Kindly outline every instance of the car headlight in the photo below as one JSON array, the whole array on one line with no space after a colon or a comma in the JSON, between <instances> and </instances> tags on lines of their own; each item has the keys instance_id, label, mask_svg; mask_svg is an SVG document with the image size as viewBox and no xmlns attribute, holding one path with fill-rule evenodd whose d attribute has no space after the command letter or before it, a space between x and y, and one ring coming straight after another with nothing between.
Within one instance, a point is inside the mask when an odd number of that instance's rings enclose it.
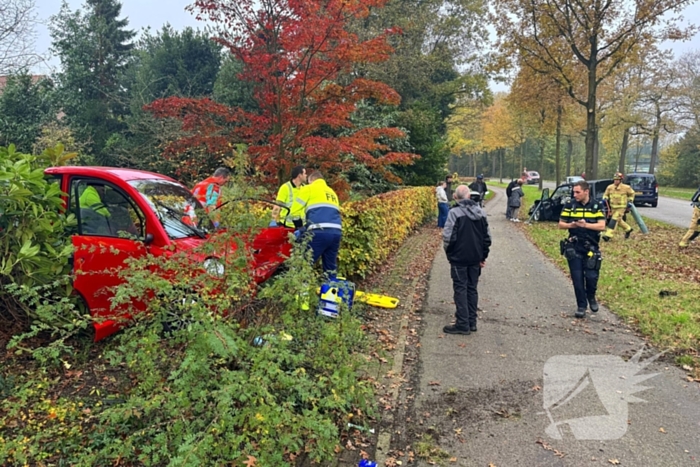
<instances>
[{"instance_id":1,"label":"car headlight","mask_svg":"<svg viewBox=\"0 0 700 467\"><path fill-rule=\"evenodd\" d=\"M220 277L225 274L225 266L219 259L215 258L209 258L204 261L203 266L204 268L209 274Z\"/></svg>"}]
</instances>

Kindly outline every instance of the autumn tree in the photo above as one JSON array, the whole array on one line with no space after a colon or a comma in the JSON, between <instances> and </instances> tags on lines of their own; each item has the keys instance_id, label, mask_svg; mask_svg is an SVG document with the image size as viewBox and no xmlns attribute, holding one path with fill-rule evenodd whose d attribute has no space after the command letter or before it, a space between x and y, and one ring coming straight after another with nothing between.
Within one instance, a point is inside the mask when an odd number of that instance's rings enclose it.
<instances>
[{"instance_id":1,"label":"autumn tree","mask_svg":"<svg viewBox=\"0 0 700 467\"><path fill-rule=\"evenodd\" d=\"M680 30L677 26L679 19L668 14L680 12L691 0L640 0L633 2L622 0L497 0L495 7L500 13L496 19L496 27L501 39L502 52L520 55L523 64L541 73L550 75L586 110L586 173L593 177L597 177L597 168L594 163L594 155L597 138L597 90L600 83L609 78L621 64L633 56L635 51L661 40L672 40L686 38L690 30Z\"/></svg>"},{"instance_id":2,"label":"autumn tree","mask_svg":"<svg viewBox=\"0 0 700 467\"><path fill-rule=\"evenodd\" d=\"M386 60L391 52L384 33L363 41L346 29L349 19L367 17L371 7L380 7L383 1L353 0L241 0L197 0L190 8L199 18L211 21L216 32L215 40L226 48L243 66L239 78L254 85L254 96L259 108L254 112L234 108L208 100L170 98L156 101L148 107L157 117L181 118L183 128L189 135L166 148L166 155L178 154L196 147L205 147L210 157L220 158L229 153L232 142L246 142L253 167L270 183L285 180L294 165L305 164L320 168L337 181L342 171L356 163L364 164L389 178L388 165L411 163L413 154L389 151L385 139L402 138L403 132L396 128L368 127L349 132L352 127L350 117L361 100L369 99L380 104L398 105L399 95L387 85L354 76L350 73L354 64Z\"/></svg>"}]
</instances>

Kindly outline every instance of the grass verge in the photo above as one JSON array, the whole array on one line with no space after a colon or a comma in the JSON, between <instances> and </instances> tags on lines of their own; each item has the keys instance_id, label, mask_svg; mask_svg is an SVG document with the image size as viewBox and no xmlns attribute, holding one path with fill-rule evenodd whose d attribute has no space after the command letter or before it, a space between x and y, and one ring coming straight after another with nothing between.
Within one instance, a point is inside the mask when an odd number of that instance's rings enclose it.
<instances>
[{"instance_id":1,"label":"grass verge","mask_svg":"<svg viewBox=\"0 0 700 467\"><path fill-rule=\"evenodd\" d=\"M689 200L696 190L691 188L665 187L659 187L659 195L673 198L685 200Z\"/></svg>"}]
</instances>

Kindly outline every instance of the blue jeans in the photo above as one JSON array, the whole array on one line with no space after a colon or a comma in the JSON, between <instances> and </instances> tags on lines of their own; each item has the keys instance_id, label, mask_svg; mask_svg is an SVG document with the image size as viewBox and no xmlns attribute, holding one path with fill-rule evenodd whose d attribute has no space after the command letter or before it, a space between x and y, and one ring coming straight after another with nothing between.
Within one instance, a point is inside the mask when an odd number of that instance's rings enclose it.
<instances>
[{"instance_id":1,"label":"blue jeans","mask_svg":"<svg viewBox=\"0 0 700 467\"><path fill-rule=\"evenodd\" d=\"M446 222L449 210L449 204L447 203L438 203L438 227L440 228L444 227Z\"/></svg>"},{"instance_id":2,"label":"blue jeans","mask_svg":"<svg viewBox=\"0 0 700 467\"><path fill-rule=\"evenodd\" d=\"M477 317L478 293L477 288L479 277L481 272L481 268L479 264L470 266L461 266L451 265L451 277L453 282L454 300L456 307L456 326L462 328L468 328L476 325Z\"/></svg>"},{"instance_id":3,"label":"blue jeans","mask_svg":"<svg viewBox=\"0 0 700 467\"><path fill-rule=\"evenodd\" d=\"M588 304L587 297L595 297L599 275L599 271L586 268L585 262L585 258L575 258L568 260L567 259L574 289L578 308L587 308Z\"/></svg>"},{"instance_id":4,"label":"blue jeans","mask_svg":"<svg viewBox=\"0 0 700 467\"><path fill-rule=\"evenodd\" d=\"M337 270L337 260L342 234L340 229L315 229L307 232L312 236L309 246L312 250L312 264L315 264L318 259L321 258L324 273L329 277L335 277Z\"/></svg>"}]
</instances>

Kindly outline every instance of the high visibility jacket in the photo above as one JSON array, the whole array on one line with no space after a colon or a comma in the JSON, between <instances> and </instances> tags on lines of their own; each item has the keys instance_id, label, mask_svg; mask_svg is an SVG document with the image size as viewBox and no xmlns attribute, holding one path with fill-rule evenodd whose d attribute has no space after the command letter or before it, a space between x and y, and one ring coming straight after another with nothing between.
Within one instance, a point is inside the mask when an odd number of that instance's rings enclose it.
<instances>
[{"instance_id":1,"label":"high visibility jacket","mask_svg":"<svg viewBox=\"0 0 700 467\"><path fill-rule=\"evenodd\" d=\"M312 230L321 228L326 229L342 229L339 201L335 192L329 187L323 179L318 179L303 188L300 192L300 203L304 206L306 218L306 225L308 230Z\"/></svg>"},{"instance_id":2,"label":"high visibility jacket","mask_svg":"<svg viewBox=\"0 0 700 467\"><path fill-rule=\"evenodd\" d=\"M597 223L601 221L606 221L601 204L593 199L589 199L588 203L584 204L572 199L572 201L566 204L563 208L560 216L560 220L566 222L573 222L582 219L589 223ZM581 242L588 240L597 247L599 242L601 232L583 228L568 229L569 237L576 237Z\"/></svg>"},{"instance_id":3,"label":"high visibility jacket","mask_svg":"<svg viewBox=\"0 0 700 467\"><path fill-rule=\"evenodd\" d=\"M212 176L196 184L192 191L193 194L200 202L208 212L213 209L220 206L222 201L220 196L221 188L224 180L219 177L214 177Z\"/></svg>"},{"instance_id":4,"label":"high visibility jacket","mask_svg":"<svg viewBox=\"0 0 700 467\"><path fill-rule=\"evenodd\" d=\"M96 189L92 186L87 186L79 197L79 204L80 208L90 208L105 217L110 217L110 212L103 203L101 198L99 194Z\"/></svg>"},{"instance_id":5,"label":"high visibility jacket","mask_svg":"<svg viewBox=\"0 0 700 467\"><path fill-rule=\"evenodd\" d=\"M300 197L300 194L302 187L295 187L291 181L284 184L279 188L276 200L277 201L285 205L289 210L282 222L286 227L294 227L294 220L299 218L303 222L305 218L305 208Z\"/></svg>"},{"instance_id":6,"label":"high visibility jacket","mask_svg":"<svg viewBox=\"0 0 700 467\"><path fill-rule=\"evenodd\" d=\"M612 184L607 187L603 197L609 201L611 209L627 208L628 203L633 202L635 194L634 190L628 185L621 183L616 186Z\"/></svg>"}]
</instances>

